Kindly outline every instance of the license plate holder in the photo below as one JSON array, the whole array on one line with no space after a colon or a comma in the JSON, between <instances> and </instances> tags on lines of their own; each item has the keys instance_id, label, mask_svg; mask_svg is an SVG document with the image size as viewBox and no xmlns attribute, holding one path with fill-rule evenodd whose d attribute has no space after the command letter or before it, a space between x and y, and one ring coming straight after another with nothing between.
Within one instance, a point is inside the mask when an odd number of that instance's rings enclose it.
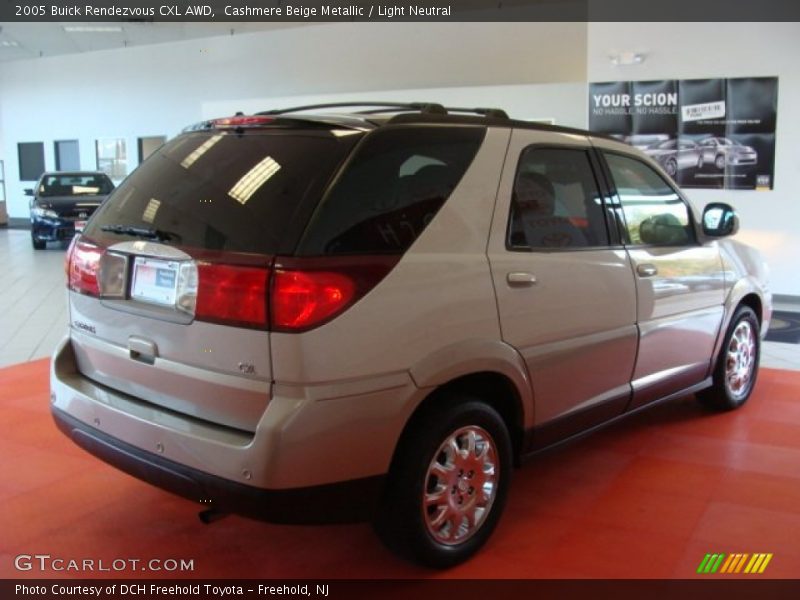
<instances>
[{"instance_id":1,"label":"license plate holder","mask_svg":"<svg viewBox=\"0 0 800 600\"><path fill-rule=\"evenodd\" d=\"M84 230L87 223L87 221L85 220L79 220L74 222L74 229L76 233L80 233Z\"/></svg>"},{"instance_id":2,"label":"license plate holder","mask_svg":"<svg viewBox=\"0 0 800 600\"><path fill-rule=\"evenodd\" d=\"M176 303L179 267L179 262L156 259L145 257L135 257L131 288L131 298L138 301L161 306L174 307Z\"/></svg>"}]
</instances>

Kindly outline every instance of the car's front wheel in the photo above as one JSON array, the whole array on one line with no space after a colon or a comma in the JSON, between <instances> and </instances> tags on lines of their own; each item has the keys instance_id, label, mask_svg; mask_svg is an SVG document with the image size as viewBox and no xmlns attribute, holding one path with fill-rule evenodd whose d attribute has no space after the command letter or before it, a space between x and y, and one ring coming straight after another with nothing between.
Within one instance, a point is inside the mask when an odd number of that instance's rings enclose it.
<instances>
[{"instance_id":1,"label":"car's front wheel","mask_svg":"<svg viewBox=\"0 0 800 600\"><path fill-rule=\"evenodd\" d=\"M46 241L38 239L34 236L32 234L31 238L32 246L35 250L42 250L46 248Z\"/></svg>"},{"instance_id":2,"label":"car's front wheel","mask_svg":"<svg viewBox=\"0 0 800 600\"><path fill-rule=\"evenodd\" d=\"M665 164L665 169L667 173L670 177L675 177L678 170L677 163L675 159L668 159Z\"/></svg>"},{"instance_id":3,"label":"car's front wheel","mask_svg":"<svg viewBox=\"0 0 800 600\"><path fill-rule=\"evenodd\" d=\"M720 154L715 159L715 164L716 168L723 171L726 165L726 160L724 155Z\"/></svg>"},{"instance_id":4,"label":"car's front wheel","mask_svg":"<svg viewBox=\"0 0 800 600\"><path fill-rule=\"evenodd\" d=\"M376 531L386 545L399 554L423 565L442 568L458 564L473 555L489 538L497 523L504 506L510 478L512 449L508 429L497 411L479 399L463 397L447 397L416 415L400 442L383 499L375 521Z\"/></svg>"},{"instance_id":5,"label":"car's front wheel","mask_svg":"<svg viewBox=\"0 0 800 600\"><path fill-rule=\"evenodd\" d=\"M713 386L698 393L698 397L703 404L719 410L732 410L744 404L751 394L757 377L760 353L760 329L758 319L752 308L742 305L736 311L726 334L713 375Z\"/></svg>"}]
</instances>

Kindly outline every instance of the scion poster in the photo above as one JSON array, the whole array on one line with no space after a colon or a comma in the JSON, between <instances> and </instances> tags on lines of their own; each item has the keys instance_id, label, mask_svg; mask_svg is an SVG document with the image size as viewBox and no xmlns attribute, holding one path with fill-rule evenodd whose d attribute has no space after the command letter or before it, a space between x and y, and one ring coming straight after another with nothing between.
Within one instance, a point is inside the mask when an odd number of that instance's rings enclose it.
<instances>
[{"instance_id":1,"label":"scion poster","mask_svg":"<svg viewBox=\"0 0 800 600\"><path fill-rule=\"evenodd\" d=\"M595 132L608 134L641 149L659 163L680 186L690 188L773 189L778 82L777 76L744 78L608 82L590 84L589 113L589 129Z\"/></svg>"}]
</instances>

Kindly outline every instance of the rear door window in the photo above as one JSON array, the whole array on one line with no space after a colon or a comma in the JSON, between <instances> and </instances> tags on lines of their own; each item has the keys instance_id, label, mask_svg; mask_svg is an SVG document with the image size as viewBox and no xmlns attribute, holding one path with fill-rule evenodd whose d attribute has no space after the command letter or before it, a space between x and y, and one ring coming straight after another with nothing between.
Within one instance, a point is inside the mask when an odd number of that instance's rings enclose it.
<instances>
[{"instance_id":1,"label":"rear door window","mask_svg":"<svg viewBox=\"0 0 800 600\"><path fill-rule=\"evenodd\" d=\"M507 247L512 250L545 250L560 249L564 250L606 246L608 241L603 205L587 151L580 149L554 148L543 148L534 146L524 150L521 155L514 185L508 230Z\"/></svg>"},{"instance_id":2,"label":"rear door window","mask_svg":"<svg viewBox=\"0 0 800 600\"><path fill-rule=\"evenodd\" d=\"M189 248L267 254L283 252L294 247L306 221L326 186L361 134L348 131L348 135L337 135L329 130L276 129L247 132L225 131L200 132L184 134L161 147L119 186L90 222L84 235L107 245L134 238L105 231L104 227L133 227L157 231L167 243Z\"/></svg>"},{"instance_id":3,"label":"rear door window","mask_svg":"<svg viewBox=\"0 0 800 600\"><path fill-rule=\"evenodd\" d=\"M394 254L404 252L417 238L434 217L463 176L476 154L485 134L485 129L477 127L417 127L413 128L388 128L372 132L356 150L353 157L316 211L298 247L298 255L310 256L361 254Z\"/></svg>"}]
</instances>

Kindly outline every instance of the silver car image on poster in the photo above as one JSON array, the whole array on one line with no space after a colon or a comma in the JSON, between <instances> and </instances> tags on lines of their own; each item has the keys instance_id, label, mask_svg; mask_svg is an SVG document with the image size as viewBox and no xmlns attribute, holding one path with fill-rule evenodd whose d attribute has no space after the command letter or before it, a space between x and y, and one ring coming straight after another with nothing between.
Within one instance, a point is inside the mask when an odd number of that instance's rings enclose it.
<instances>
[{"instance_id":1,"label":"silver car image on poster","mask_svg":"<svg viewBox=\"0 0 800 600\"><path fill-rule=\"evenodd\" d=\"M750 78L604 82L589 84L589 129L595 132L607 134L639 148L656 160L681 187L692 188L749 189L773 189L774 183L775 136L778 84L778 77L754 77Z\"/></svg>"},{"instance_id":2,"label":"silver car image on poster","mask_svg":"<svg viewBox=\"0 0 800 600\"><path fill-rule=\"evenodd\" d=\"M658 162L671 177L675 178L679 170L689 168L703 169L704 161L704 151L698 144L690 140L678 140L672 139L666 141L654 144L644 148L644 152Z\"/></svg>"},{"instance_id":3,"label":"silver car image on poster","mask_svg":"<svg viewBox=\"0 0 800 600\"><path fill-rule=\"evenodd\" d=\"M702 161L712 163L720 170L724 170L727 165L755 165L758 161L758 154L754 148L742 144L734 140L722 137L711 137L703 140L698 144L702 152Z\"/></svg>"}]
</instances>

